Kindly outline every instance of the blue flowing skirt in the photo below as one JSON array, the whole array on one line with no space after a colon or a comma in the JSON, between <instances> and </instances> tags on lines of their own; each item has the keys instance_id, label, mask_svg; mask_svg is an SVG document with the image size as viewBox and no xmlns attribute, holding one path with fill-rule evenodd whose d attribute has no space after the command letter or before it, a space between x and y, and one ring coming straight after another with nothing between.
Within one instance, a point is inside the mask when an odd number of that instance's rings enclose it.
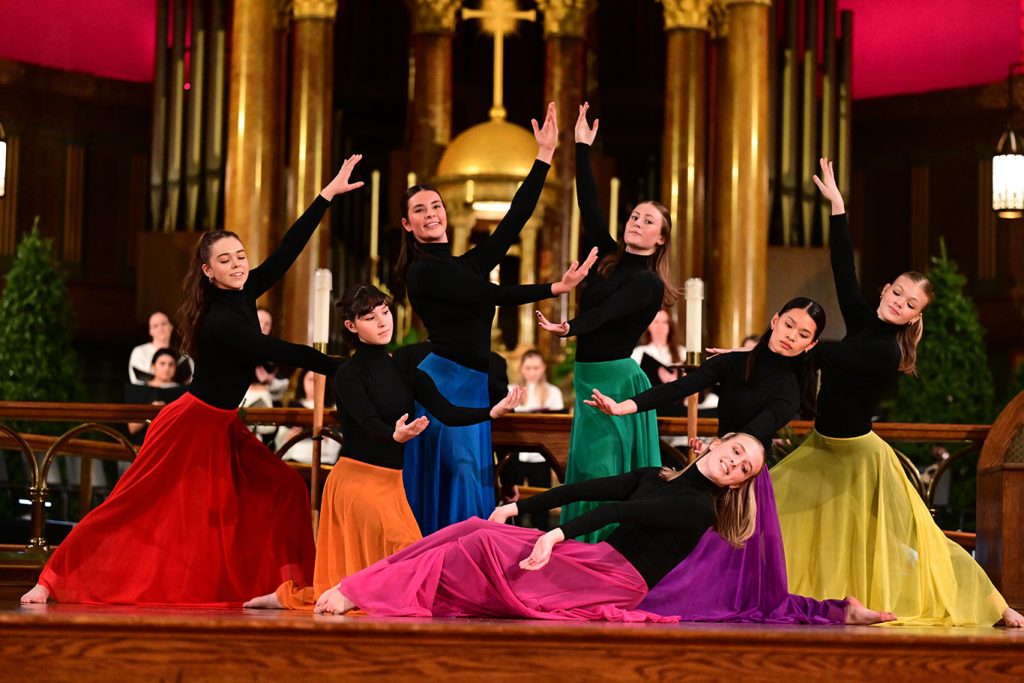
<instances>
[{"instance_id":1,"label":"blue flowing skirt","mask_svg":"<svg viewBox=\"0 0 1024 683\"><path fill-rule=\"evenodd\" d=\"M405 445L403 479L409 503L424 536L450 525L477 516L486 519L495 506L494 469L490 422L486 421L476 425L453 427L446 426L417 402L416 417L425 415L431 420L426 430ZM487 374L464 366L431 353L417 366L432 378L441 394L452 404L467 407L487 407L489 403Z\"/></svg>"}]
</instances>

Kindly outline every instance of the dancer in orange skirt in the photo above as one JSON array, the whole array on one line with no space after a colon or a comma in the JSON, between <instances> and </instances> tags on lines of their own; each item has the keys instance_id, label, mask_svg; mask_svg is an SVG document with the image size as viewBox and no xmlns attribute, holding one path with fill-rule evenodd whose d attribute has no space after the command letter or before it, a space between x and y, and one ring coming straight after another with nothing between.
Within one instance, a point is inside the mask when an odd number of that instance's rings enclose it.
<instances>
[{"instance_id":1,"label":"dancer in orange skirt","mask_svg":"<svg viewBox=\"0 0 1024 683\"><path fill-rule=\"evenodd\" d=\"M360 156L347 158L339 172L282 239L281 245L258 267L250 270L244 247L234 232L212 231L201 236L185 279L185 301L180 312L184 352L196 359L195 375L188 393L163 409L152 423L140 452L107 500L84 518L52 555L34 588L21 598L22 603L44 603L51 597L60 602L165 605L238 606L248 596L272 589L286 579L305 580L311 575L314 553L308 496L303 480L248 431L236 411L259 363L272 360L330 375L339 363L309 347L287 343L261 334L255 300L279 280L302 251L335 196L363 186L348 180Z\"/></svg>"},{"instance_id":2,"label":"dancer in orange skirt","mask_svg":"<svg viewBox=\"0 0 1024 683\"><path fill-rule=\"evenodd\" d=\"M404 490L402 474L404 444L422 432L429 425L426 415L407 423L415 401L426 407L430 414L448 426L476 424L512 411L522 400L523 387L514 386L503 400L491 408L464 408L451 405L438 390L431 377L417 367L418 355L400 350L393 359L385 348L392 340L393 324L389 297L372 285L358 285L347 290L341 301L347 334L356 342L356 354L337 371L335 382L343 441L341 456L325 482L313 585L288 579L274 592L247 601L244 607L312 610L318 596L344 578L406 547L422 537Z\"/></svg>"}]
</instances>

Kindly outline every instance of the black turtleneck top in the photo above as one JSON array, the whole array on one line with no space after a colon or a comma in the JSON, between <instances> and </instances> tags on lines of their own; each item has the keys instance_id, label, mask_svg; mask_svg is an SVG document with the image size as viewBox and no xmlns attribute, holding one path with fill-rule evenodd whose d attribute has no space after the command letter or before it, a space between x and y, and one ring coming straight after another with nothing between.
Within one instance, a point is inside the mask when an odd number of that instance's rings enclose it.
<instances>
[{"instance_id":1,"label":"black turtleneck top","mask_svg":"<svg viewBox=\"0 0 1024 683\"><path fill-rule=\"evenodd\" d=\"M618 264L606 278L594 266L583 283L577 317L569 322L569 335L577 335L576 361L598 362L628 358L641 336L662 306L664 285L652 269L650 257L624 252ZM618 245L611 237L607 223L599 208L597 189L591 166L590 145L576 143L576 158L577 195L584 232L584 253L597 246L600 260L616 252Z\"/></svg>"},{"instance_id":2,"label":"black turtleneck top","mask_svg":"<svg viewBox=\"0 0 1024 683\"><path fill-rule=\"evenodd\" d=\"M722 491L693 465L672 481L666 481L659 477L660 468L641 468L622 475L595 479L559 486L517 503L519 514L532 514L578 501L611 501L559 526L567 539L598 530L609 524L620 523L607 540L643 577L649 588L653 587L670 571L691 553L706 530L711 527L715 519L713 496Z\"/></svg>"},{"instance_id":3,"label":"black turtleneck top","mask_svg":"<svg viewBox=\"0 0 1024 683\"><path fill-rule=\"evenodd\" d=\"M422 355L400 349L392 359L384 346L370 345L359 342L355 354L339 368L335 376L335 388L338 399L338 416L343 436L341 456L386 468L402 469L404 445L393 440L396 421L407 412L410 422L415 416L414 400L419 402L435 417L451 427L474 424L490 419L490 407L470 408L455 406L447 401L427 374L416 367Z\"/></svg>"},{"instance_id":4,"label":"black turtleneck top","mask_svg":"<svg viewBox=\"0 0 1024 683\"><path fill-rule=\"evenodd\" d=\"M489 281L490 274L517 239L523 227L532 215L544 184L550 165L537 160L513 199L508 212L490 236L483 242L461 256L452 256L449 243L429 243L417 245L421 252L409 267L406 279L411 305L424 322L434 352L461 365L484 372L488 371L492 320L498 305L519 305L552 297L551 283L530 285L498 286Z\"/></svg>"},{"instance_id":5,"label":"black turtleneck top","mask_svg":"<svg viewBox=\"0 0 1024 683\"><path fill-rule=\"evenodd\" d=\"M205 403L223 409L236 409L255 377L255 366L266 361L273 361L310 370L329 376L334 375L339 362L307 346L295 344L262 334L257 315L256 300L282 277L301 252L331 203L319 195L290 228L275 251L258 267L251 270L242 290L208 288L209 303L198 330L194 377L188 391Z\"/></svg>"},{"instance_id":6,"label":"black turtleneck top","mask_svg":"<svg viewBox=\"0 0 1024 683\"><path fill-rule=\"evenodd\" d=\"M634 397L639 412L654 409L716 385L720 385L718 413L720 436L732 432L745 432L760 440L769 453L773 434L798 415L800 404L800 383L801 357L785 357L762 347L758 352L750 382L745 379L747 361L751 357L749 352L733 352L710 358L696 370L673 382L657 386Z\"/></svg>"},{"instance_id":7,"label":"black turtleneck top","mask_svg":"<svg viewBox=\"0 0 1024 683\"><path fill-rule=\"evenodd\" d=\"M837 296L847 332L843 340L835 344L820 344L811 352L821 371L821 384L817 401L816 431L826 436L841 438L860 436L871 431L871 420L881 399L895 389L901 355L896 337L901 327L883 321L862 296L856 275L853 246L845 213L830 218L830 241L831 263Z\"/></svg>"}]
</instances>

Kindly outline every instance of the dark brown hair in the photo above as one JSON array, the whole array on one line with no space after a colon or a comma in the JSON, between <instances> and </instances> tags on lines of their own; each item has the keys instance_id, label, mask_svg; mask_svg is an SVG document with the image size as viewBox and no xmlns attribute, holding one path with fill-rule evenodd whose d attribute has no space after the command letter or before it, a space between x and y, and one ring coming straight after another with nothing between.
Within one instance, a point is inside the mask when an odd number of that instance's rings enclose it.
<instances>
[{"instance_id":1,"label":"dark brown hair","mask_svg":"<svg viewBox=\"0 0 1024 683\"><path fill-rule=\"evenodd\" d=\"M664 240L649 257L649 268L657 274L664 286L664 292L662 306L667 308L675 304L678 299L680 290L673 281L670 262L671 236L672 221L668 209L662 203L652 200L645 200L636 205L651 204L662 216L661 236ZM620 236L616 252L603 258L597 265L597 272L606 279L619 263L625 250L624 233Z\"/></svg>"},{"instance_id":2,"label":"dark brown hair","mask_svg":"<svg viewBox=\"0 0 1024 683\"><path fill-rule=\"evenodd\" d=\"M669 329L666 342L669 348L670 357L673 364L680 364L684 359L679 356L679 344L677 340L679 335L678 327L672 317L671 311L667 308L663 308L658 312L664 311L668 316L668 321ZM652 343L652 338L649 329L650 325L644 331L639 342L639 346L647 345Z\"/></svg>"},{"instance_id":3,"label":"dark brown hair","mask_svg":"<svg viewBox=\"0 0 1024 683\"><path fill-rule=\"evenodd\" d=\"M402 234L402 239L398 257L395 264L392 289L400 298L404 297L407 272L414 259L424 254L411 230L406 230L403 225ZM401 198L400 212L403 219L408 220L409 216L409 201L416 194L422 191L431 191L437 193L443 206L445 206L443 198L434 186L427 184L417 184L408 188Z\"/></svg>"},{"instance_id":4,"label":"dark brown hair","mask_svg":"<svg viewBox=\"0 0 1024 683\"><path fill-rule=\"evenodd\" d=\"M897 332L897 341L900 351L900 362L898 368L900 372L917 377L916 356L917 347L923 335L923 308L932 302L934 298L934 289L929 279L922 273L915 271L908 271L901 274L901 277L905 277L921 287L922 291L928 300L922 308L917 320L906 325Z\"/></svg>"},{"instance_id":5,"label":"dark brown hair","mask_svg":"<svg viewBox=\"0 0 1024 683\"><path fill-rule=\"evenodd\" d=\"M225 238L239 238L236 233L224 230L205 232L198 240L183 281L184 299L178 310L179 329L181 336L181 352L195 358L197 350L198 334L203 318L209 308L209 295L214 286L211 281L202 271L202 266L209 263L211 249L214 243Z\"/></svg>"},{"instance_id":6,"label":"dark brown hair","mask_svg":"<svg viewBox=\"0 0 1024 683\"><path fill-rule=\"evenodd\" d=\"M392 299L386 294L373 285L365 284L357 284L346 289L341 299L337 304L344 320L353 322L359 317L369 313L381 305L392 306ZM344 335L350 341L357 340L357 335L346 327L343 327Z\"/></svg>"}]
</instances>

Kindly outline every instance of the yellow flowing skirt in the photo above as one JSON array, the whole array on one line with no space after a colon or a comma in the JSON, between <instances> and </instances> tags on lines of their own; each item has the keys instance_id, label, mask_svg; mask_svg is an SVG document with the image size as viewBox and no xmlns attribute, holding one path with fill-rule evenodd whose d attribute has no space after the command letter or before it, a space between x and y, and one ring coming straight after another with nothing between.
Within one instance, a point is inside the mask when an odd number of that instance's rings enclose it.
<instances>
[{"instance_id":1,"label":"yellow flowing skirt","mask_svg":"<svg viewBox=\"0 0 1024 683\"><path fill-rule=\"evenodd\" d=\"M873 432L855 438L830 438L813 431L802 445L771 470L785 550L790 592L822 599L853 594L873 609L895 612L901 625L993 625L1008 606L982 569L964 549L944 536L902 469L895 451Z\"/></svg>"}]
</instances>

